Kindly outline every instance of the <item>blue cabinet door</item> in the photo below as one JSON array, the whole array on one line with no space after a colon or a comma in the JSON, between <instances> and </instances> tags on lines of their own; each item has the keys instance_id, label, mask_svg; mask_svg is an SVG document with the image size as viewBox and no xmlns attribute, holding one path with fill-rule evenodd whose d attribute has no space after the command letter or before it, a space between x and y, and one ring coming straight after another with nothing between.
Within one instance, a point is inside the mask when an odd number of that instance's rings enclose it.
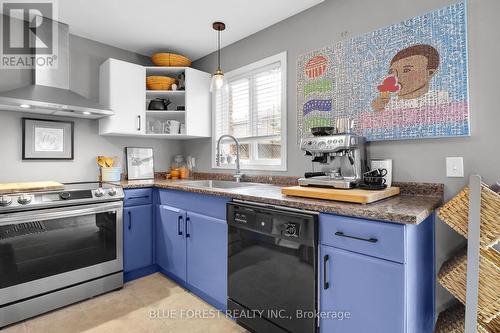
<instances>
[{"instance_id":1,"label":"blue cabinet door","mask_svg":"<svg viewBox=\"0 0 500 333\"><path fill-rule=\"evenodd\" d=\"M227 222L223 220L191 212L188 212L186 224L187 250L187 277L188 283L219 302L222 308L226 308L227 298Z\"/></svg>"},{"instance_id":2,"label":"blue cabinet door","mask_svg":"<svg viewBox=\"0 0 500 333\"><path fill-rule=\"evenodd\" d=\"M404 265L327 246L321 246L320 294L320 310L322 314L329 314L329 318L320 319L321 333L358 333L362 332L391 333L405 333L405 300ZM339 312L349 312L350 316L340 320Z\"/></svg>"},{"instance_id":3,"label":"blue cabinet door","mask_svg":"<svg viewBox=\"0 0 500 333\"><path fill-rule=\"evenodd\" d=\"M185 225L186 211L165 205L157 205L156 233L156 259L157 263L161 268L184 282L186 279L186 252Z\"/></svg>"},{"instance_id":4,"label":"blue cabinet door","mask_svg":"<svg viewBox=\"0 0 500 333\"><path fill-rule=\"evenodd\" d=\"M152 265L153 263L152 227L152 205L144 205L124 208L123 226L124 254L124 271L129 272Z\"/></svg>"}]
</instances>

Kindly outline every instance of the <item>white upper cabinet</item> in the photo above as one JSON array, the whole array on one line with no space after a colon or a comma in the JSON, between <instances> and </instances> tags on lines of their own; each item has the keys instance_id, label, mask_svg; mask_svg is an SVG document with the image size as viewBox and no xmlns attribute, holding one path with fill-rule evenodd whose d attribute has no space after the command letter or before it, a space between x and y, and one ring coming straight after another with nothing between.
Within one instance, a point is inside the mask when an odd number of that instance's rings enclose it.
<instances>
[{"instance_id":1,"label":"white upper cabinet","mask_svg":"<svg viewBox=\"0 0 500 333\"><path fill-rule=\"evenodd\" d=\"M146 102L145 89L145 76L146 70L143 66L114 59L107 59L100 67L100 103L109 106L116 114L99 120L99 133L102 135L141 135L146 133L145 128L146 123L144 106Z\"/></svg>"},{"instance_id":2,"label":"white upper cabinet","mask_svg":"<svg viewBox=\"0 0 500 333\"><path fill-rule=\"evenodd\" d=\"M207 137L211 137L211 103L210 86L211 76L209 73L203 72L190 68L186 68L186 116L186 133L189 135Z\"/></svg>"},{"instance_id":3,"label":"white upper cabinet","mask_svg":"<svg viewBox=\"0 0 500 333\"><path fill-rule=\"evenodd\" d=\"M187 67L146 67L113 59L109 59L100 66L100 100L104 105L108 105L115 112L114 116L101 119L99 125L101 135L139 136L152 138L181 139L211 137L211 96L209 91L211 74ZM146 90L146 76L159 75L177 78L183 74L184 78L185 89L176 91L168 90ZM148 110L149 102L156 98L168 99L171 103L166 110ZM172 132L172 128L180 128L176 133Z\"/></svg>"}]
</instances>

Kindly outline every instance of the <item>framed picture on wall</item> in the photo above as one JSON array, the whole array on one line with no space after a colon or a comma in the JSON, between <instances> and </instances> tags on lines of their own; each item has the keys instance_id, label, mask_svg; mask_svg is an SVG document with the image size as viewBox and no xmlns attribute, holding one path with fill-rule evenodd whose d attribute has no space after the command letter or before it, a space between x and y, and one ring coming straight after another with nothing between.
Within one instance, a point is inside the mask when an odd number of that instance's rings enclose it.
<instances>
[{"instance_id":1,"label":"framed picture on wall","mask_svg":"<svg viewBox=\"0 0 500 333\"><path fill-rule=\"evenodd\" d=\"M153 179L154 177L153 148L127 147L126 148L127 170L129 180L144 179Z\"/></svg>"},{"instance_id":2,"label":"framed picture on wall","mask_svg":"<svg viewBox=\"0 0 500 333\"><path fill-rule=\"evenodd\" d=\"M66 121L26 118L22 118L22 160L74 160L74 121Z\"/></svg>"}]
</instances>

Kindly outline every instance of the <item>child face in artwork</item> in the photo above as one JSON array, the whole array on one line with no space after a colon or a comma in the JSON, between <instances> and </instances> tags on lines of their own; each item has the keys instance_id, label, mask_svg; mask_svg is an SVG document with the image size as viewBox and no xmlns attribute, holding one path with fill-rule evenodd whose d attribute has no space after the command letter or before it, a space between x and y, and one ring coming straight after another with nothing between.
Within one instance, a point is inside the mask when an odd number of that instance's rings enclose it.
<instances>
[{"instance_id":1,"label":"child face in artwork","mask_svg":"<svg viewBox=\"0 0 500 333\"><path fill-rule=\"evenodd\" d=\"M428 58L422 55L413 55L394 62L389 69L389 74L396 76L400 87L398 94L399 98L406 99L410 99L420 97L429 91L429 85L432 78L436 71L435 69L428 69Z\"/></svg>"}]
</instances>

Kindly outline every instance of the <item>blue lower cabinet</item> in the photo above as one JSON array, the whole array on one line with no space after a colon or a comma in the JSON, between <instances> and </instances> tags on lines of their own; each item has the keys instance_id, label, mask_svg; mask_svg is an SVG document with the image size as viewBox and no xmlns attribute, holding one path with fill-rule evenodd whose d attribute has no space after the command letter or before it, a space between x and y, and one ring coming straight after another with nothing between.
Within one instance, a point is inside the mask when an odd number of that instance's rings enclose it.
<instances>
[{"instance_id":1,"label":"blue lower cabinet","mask_svg":"<svg viewBox=\"0 0 500 333\"><path fill-rule=\"evenodd\" d=\"M187 282L219 303L219 308L225 308L227 299L227 224L225 220L218 219L195 213L187 212L186 230L187 248Z\"/></svg>"},{"instance_id":2,"label":"blue lower cabinet","mask_svg":"<svg viewBox=\"0 0 500 333\"><path fill-rule=\"evenodd\" d=\"M324 318L320 321L321 332L326 333L340 332L345 333L374 332L381 333L400 333L405 332L404 322L405 314L405 277L403 264L393 262L326 246L321 246L320 251L321 264L320 275L320 307Z\"/></svg>"},{"instance_id":3,"label":"blue lower cabinet","mask_svg":"<svg viewBox=\"0 0 500 333\"><path fill-rule=\"evenodd\" d=\"M186 211L165 205L157 205L156 234L156 262L163 270L173 277L182 281L186 281L186 234L185 229Z\"/></svg>"},{"instance_id":4,"label":"blue lower cabinet","mask_svg":"<svg viewBox=\"0 0 500 333\"><path fill-rule=\"evenodd\" d=\"M156 262L162 272L218 309L225 310L227 306L227 226L225 209L228 198L169 190L159 190L158 201L156 208L156 254Z\"/></svg>"},{"instance_id":5,"label":"blue lower cabinet","mask_svg":"<svg viewBox=\"0 0 500 333\"><path fill-rule=\"evenodd\" d=\"M153 266L153 229L152 208L152 204L143 205L124 208L123 227L123 231L124 253L123 258L124 264L125 280L129 280L137 277L134 273L140 274L139 270Z\"/></svg>"},{"instance_id":6,"label":"blue lower cabinet","mask_svg":"<svg viewBox=\"0 0 500 333\"><path fill-rule=\"evenodd\" d=\"M434 332L435 312L435 246L434 215L429 216L426 220L417 225L409 225L366 220L320 213L320 267L319 271L320 307L321 314L320 329L321 333L357 333L362 332L385 333L430 333ZM345 317L345 312L349 312L349 318Z\"/></svg>"}]
</instances>

